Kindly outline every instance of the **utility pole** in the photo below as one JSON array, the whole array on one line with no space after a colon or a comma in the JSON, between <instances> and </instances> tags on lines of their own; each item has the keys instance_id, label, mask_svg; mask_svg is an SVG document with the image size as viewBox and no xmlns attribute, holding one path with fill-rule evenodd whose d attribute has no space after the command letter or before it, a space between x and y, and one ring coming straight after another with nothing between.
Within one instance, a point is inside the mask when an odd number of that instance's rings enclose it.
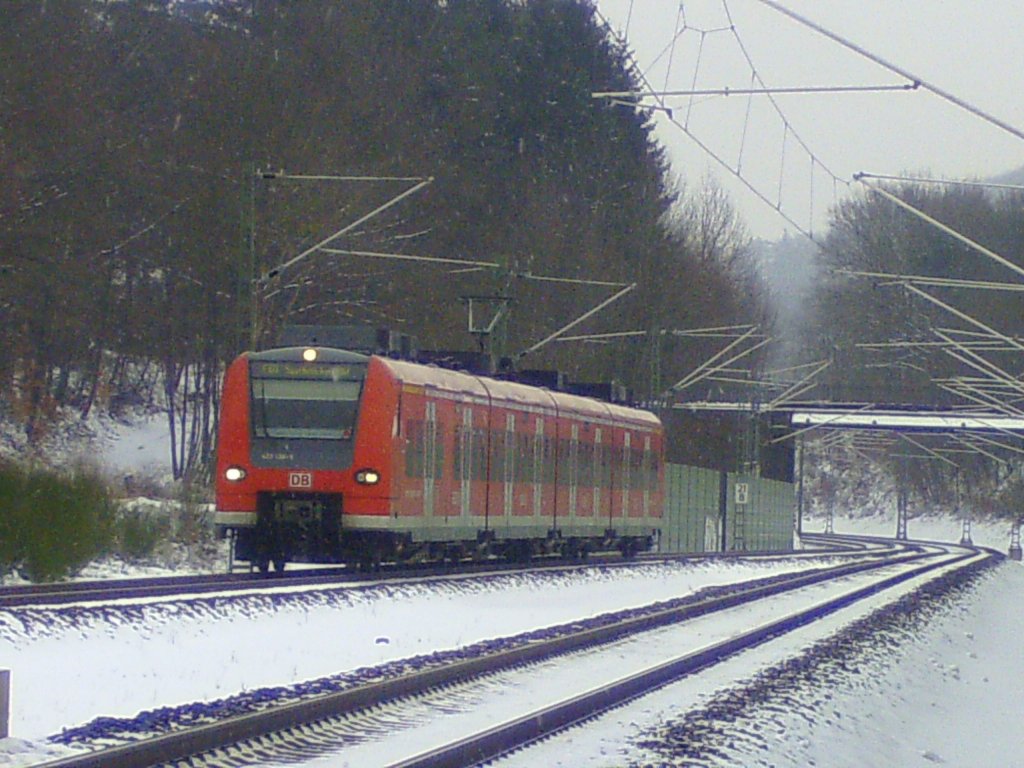
<instances>
[{"instance_id":1,"label":"utility pole","mask_svg":"<svg viewBox=\"0 0 1024 768\"><path fill-rule=\"evenodd\" d=\"M954 483L955 503L955 514L962 517L962 534L960 544L969 546L973 544L972 537L972 516L969 507L962 512L961 507L961 491L960 470L959 466L955 471Z\"/></svg>"},{"instance_id":2,"label":"utility pole","mask_svg":"<svg viewBox=\"0 0 1024 768\"><path fill-rule=\"evenodd\" d=\"M797 486L796 533L798 537L802 536L802 525L804 501L804 456L805 452L804 437L801 433L798 440L796 449L798 454L798 482Z\"/></svg>"},{"instance_id":3,"label":"utility pole","mask_svg":"<svg viewBox=\"0 0 1024 768\"><path fill-rule=\"evenodd\" d=\"M247 242L248 270L242 270L242 274L248 274L248 287L247 296L249 304L249 320L248 349L256 350L259 338L259 308L260 300L259 293L258 270L256 255L256 192L257 170L254 163L248 163L248 203L247 207L248 223Z\"/></svg>"}]
</instances>

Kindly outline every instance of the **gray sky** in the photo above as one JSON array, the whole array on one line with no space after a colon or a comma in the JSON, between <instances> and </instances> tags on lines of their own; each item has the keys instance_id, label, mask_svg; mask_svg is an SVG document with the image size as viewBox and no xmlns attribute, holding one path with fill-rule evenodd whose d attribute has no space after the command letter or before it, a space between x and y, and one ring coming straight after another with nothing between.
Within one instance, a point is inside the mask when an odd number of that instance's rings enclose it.
<instances>
[{"instance_id":1,"label":"gray sky","mask_svg":"<svg viewBox=\"0 0 1024 768\"><path fill-rule=\"evenodd\" d=\"M824 230L828 205L851 191L846 185L857 171L894 175L908 172L942 178L984 178L1024 166L1024 141L927 91L774 96L785 118L779 116L766 96L671 97L672 118L657 112L657 136L669 150L675 173L694 187L709 173L727 190L754 236L773 238L798 229L772 208L777 205L802 229ZM751 62L768 87L902 85L907 81L756 0L599 0L599 8L617 30L624 33L655 90L751 88ZM1016 0L779 0L781 5L1024 132L1024 4ZM701 148L688 132L743 175L769 202L763 202ZM686 30L675 36L681 8L685 11Z\"/></svg>"}]
</instances>

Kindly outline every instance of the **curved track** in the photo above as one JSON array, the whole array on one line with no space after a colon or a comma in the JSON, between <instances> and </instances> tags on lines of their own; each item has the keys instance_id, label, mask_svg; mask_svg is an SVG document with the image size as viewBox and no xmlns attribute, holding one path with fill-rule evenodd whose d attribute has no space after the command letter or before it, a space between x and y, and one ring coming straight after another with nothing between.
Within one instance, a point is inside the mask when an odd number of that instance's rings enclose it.
<instances>
[{"instance_id":1,"label":"curved track","mask_svg":"<svg viewBox=\"0 0 1024 768\"><path fill-rule=\"evenodd\" d=\"M977 549L944 545L879 546L871 540L842 539L870 556L857 561L745 585L710 598L681 600L676 604L606 616L555 630L546 639L455 662L445 662L402 677L276 707L48 764L53 768L148 766L162 764L235 766L304 759L334 751L343 744L368 740L383 718L392 723L418 719L414 711L439 706L428 702L432 697L459 698L461 691L485 686L487 680L513 671L545 678L548 673L530 671L546 665L564 666L573 657L588 657L621 643L674 626L744 607L787 594L798 595L812 586L839 579L852 580L853 586L838 597L773 612L771 621L700 648L685 650L623 677L619 668L613 680L566 699L562 687L558 702L527 711L499 727L451 729L451 742L439 746L410 743L403 757L389 760L396 766L473 765L519 747L665 684L884 590L940 569L979 567L993 556ZM589 679L575 689L593 685ZM667 646L685 648L678 641Z\"/></svg>"},{"instance_id":2,"label":"curved track","mask_svg":"<svg viewBox=\"0 0 1024 768\"><path fill-rule=\"evenodd\" d=\"M761 557L765 558L815 556L826 553L854 556L880 552L892 546L892 542L845 541L809 536L805 539L815 548L802 552L702 554L698 555L642 555L631 561L623 561L618 554L598 555L586 562L574 563L566 560L536 561L531 565L493 561L447 564L442 567L428 564L415 566L387 568L375 573L355 573L343 567L296 569L283 574L231 573L54 583L0 587L0 609L32 606L36 607L83 603L101 603L122 600L140 600L156 598L186 597L214 593L241 593L279 587L323 586L327 587L406 579L422 579L537 569L585 567L598 562L605 566L628 567L634 562L712 557Z\"/></svg>"}]
</instances>

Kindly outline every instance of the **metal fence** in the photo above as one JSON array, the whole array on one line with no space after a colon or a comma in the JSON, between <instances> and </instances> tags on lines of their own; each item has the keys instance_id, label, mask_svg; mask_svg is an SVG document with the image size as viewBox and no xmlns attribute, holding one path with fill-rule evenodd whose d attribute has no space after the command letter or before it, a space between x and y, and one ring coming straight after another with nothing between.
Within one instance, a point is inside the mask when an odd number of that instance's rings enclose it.
<instances>
[{"instance_id":1,"label":"metal fence","mask_svg":"<svg viewBox=\"0 0 1024 768\"><path fill-rule=\"evenodd\" d=\"M662 552L782 551L794 549L795 484L753 476L722 472L677 464L665 464L665 506L660 546Z\"/></svg>"}]
</instances>

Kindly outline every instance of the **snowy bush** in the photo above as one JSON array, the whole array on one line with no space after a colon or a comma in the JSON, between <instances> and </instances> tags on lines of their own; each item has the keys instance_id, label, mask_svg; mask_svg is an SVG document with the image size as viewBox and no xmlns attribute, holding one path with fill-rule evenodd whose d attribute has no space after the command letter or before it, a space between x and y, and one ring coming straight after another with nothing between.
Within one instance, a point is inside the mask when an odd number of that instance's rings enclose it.
<instances>
[{"instance_id":1,"label":"snowy bush","mask_svg":"<svg viewBox=\"0 0 1024 768\"><path fill-rule=\"evenodd\" d=\"M161 543L166 541L170 538L171 523L169 514L153 514L151 510L135 506L121 508L117 517L116 536L116 553L126 560L138 560L151 557Z\"/></svg>"},{"instance_id":2,"label":"snowy bush","mask_svg":"<svg viewBox=\"0 0 1024 768\"><path fill-rule=\"evenodd\" d=\"M63 578L75 572L109 549L114 536L115 516L113 503L105 484L95 471L79 466L65 472L49 469L26 468L3 462L0 466L0 577L15 571L31 581L45 581Z\"/></svg>"},{"instance_id":3,"label":"snowy bush","mask_svg":"<svg viewBox=\"0 0 1024 768\"><path fill-rule=\"evenodd\" d=\"M174 499L139 497L120 501L116 527L116 538L113 554L122 561L169 566L190 563L195 566L217 555L210 506L205 500L206 490L198 486L183 484L178 488Z\"/></svg>"}]
</instances>

